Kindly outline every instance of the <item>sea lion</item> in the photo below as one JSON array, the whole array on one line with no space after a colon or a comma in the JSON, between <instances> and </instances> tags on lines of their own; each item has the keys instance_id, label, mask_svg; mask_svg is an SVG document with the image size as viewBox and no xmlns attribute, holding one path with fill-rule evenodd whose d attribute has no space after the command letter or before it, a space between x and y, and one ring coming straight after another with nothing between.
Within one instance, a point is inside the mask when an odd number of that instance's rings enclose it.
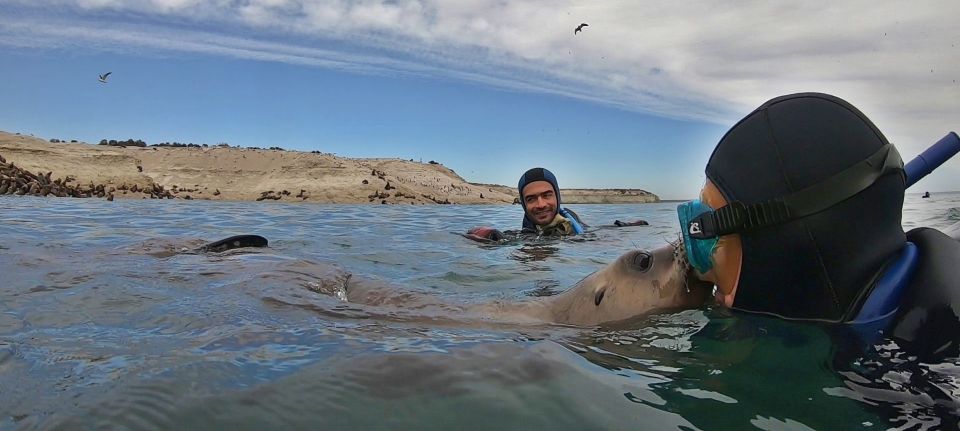
<instances>
[{"instance_id":1,"label":"sea lion","mask_svg":"<svg viewBox=\"0 0 960 431\"><path fill-rule=\"evenodd\" d=\"M267 239L258 235L236 235L213 242L204 245L195 249L194 252L212 252L217 253L238 248L251 247L267 247L268 243Z\"/></svg>"},{"instance_id":2,"label":"sea lion","mask_svg":"<svg viewBox=\"0 0 960 431\"><path fill-rule=\"evenodd\" d=\"M685 259L685 255L675 242L653 250L633 250L622 255L611 263L586 277L566 291L556 296L541 298L501 307L505 317L518 313L537 318L546 322L584 326L595 325L629 319L659 310L694 308L701 306L709 295L709 286L695 277Z\"/></svg>"},{"instance_id":3,"label":"sea lion","mask_svg":"<svg viewBox=\"0 0 960 431\"><path fill-rule=\"evenodd\" d=\"M339 297L350 303L423 310L441 314L451 312L456 320L478 320L506 323L547 323L589 326L629 319L659 310L694 308L701 306L709 295L708 285L694 278L678 242L653 250L636 250L625 253L611 263L581 280L568 290L558 295L522 301L498 301L483 304L457 305L429 295L420 295L394 287L376 284L347 282L343 283L344 294ZM433 313L432 318L440 317Z\"/></svg>"}]
</instances>

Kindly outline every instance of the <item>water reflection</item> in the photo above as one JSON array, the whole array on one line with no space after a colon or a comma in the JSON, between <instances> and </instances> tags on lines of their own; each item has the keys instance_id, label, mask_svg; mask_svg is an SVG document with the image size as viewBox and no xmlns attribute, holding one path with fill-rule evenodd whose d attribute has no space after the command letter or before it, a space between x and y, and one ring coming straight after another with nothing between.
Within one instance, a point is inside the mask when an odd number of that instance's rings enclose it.
<instances>
[{"instance_id":1,"label":"water reflection","mask_svg":"<svg viewBox=\"0 0 960 431\"><path fill-rule=\"evenodd\" d=\"M564 290L566 286L561 287L559 281L554 279L541 279L535 281L535 285L533 289L525 292L526 296L537 297L555 296Z\"/></svg>"},{"instance_id":2,"label":"water reflection","mask_svg":"<svg viewBox=\"0 0 960 431\"><path fill-rule=\"evenodd\" d=\"M525 244L516 249L510 256L511 259L524 263L529 263L545 261L548 258L558 253L560 249L556 246L547 244ZM540 266L532 265L528 267L532 270L546 271L550 269L545 266Z\"/></svg>"}]
</instances>

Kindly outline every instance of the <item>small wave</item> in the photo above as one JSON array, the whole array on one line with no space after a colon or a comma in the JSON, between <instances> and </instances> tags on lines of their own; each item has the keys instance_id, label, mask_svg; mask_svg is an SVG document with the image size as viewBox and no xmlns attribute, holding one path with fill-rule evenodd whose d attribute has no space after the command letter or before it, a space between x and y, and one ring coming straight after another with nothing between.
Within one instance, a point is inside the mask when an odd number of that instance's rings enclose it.
<instances>
[{"instance_id":1,"label":"small wave","mask_svg":"<svg viewBox=\"0 0 960 431\"><path fill-rule=\"evenodd\" d=\"M947 210L946 215L946 219L951 222L960 221L960 208L954 207L952 207Z\"/></svg>"}]
</instances>

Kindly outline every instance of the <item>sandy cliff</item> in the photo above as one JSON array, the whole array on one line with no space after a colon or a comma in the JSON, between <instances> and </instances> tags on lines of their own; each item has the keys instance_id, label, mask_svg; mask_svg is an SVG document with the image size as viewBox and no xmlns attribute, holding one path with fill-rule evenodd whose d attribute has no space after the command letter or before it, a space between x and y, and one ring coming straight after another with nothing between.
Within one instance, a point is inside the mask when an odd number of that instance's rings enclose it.
<instances>
[{"instance_id":1,"label":"sandy cliff","mask_svg":"<svg viewBox=\"0 0 960 431\"><path fill-rule=\"evenodd\" d=\"M324 153L227 147L182 148L160 147L120 147L79 143L53 143L29 136L0 132L0 156L6 159L6 177L8 193L13 194L28 185L30 178L11 179L15 167L54 180L85 190L96 186L102 198L111 194L117 198L173 197L186 199L303 201L323 203L454 204L509 204L514 202L516 192L510 187L469 183L454 172L440 164L422 163L398 159L352 159ZM657 196L641 190L593 190L563 189L564 203L631 203L657 201Z\"/></svg>"}]
</instances>

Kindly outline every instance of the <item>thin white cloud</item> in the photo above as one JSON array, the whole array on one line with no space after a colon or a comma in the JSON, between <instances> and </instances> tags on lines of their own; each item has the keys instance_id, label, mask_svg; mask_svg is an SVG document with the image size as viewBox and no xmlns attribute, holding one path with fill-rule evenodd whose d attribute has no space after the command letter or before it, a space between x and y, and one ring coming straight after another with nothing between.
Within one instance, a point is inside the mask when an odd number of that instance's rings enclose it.
<instances>
[{"instance_id":1,"label":"thin white cloud","mask_svg":"<svg viewBox=\"0 0 960 431\"><path fill-rule=\"evenodd\" d=\"M465 0L456 2L435 0L353 1L257 0L50 0L37 7L33 1L7 1L14 12L0 12L0 44L41 48L82 46L103 49L152 49L170 52L191 52L338 69L363 73L398 73L464 80L519 91L543 92L665 116L729 124L770 97L797 91L832 92L856 104L896 141L904 142L904 155L918 153L932 136L941 135L957 121L960 103L960 28L953 21L960 13L960 2L949 0L905 3L896 1L736 2L682 2L666 1L614 2ZM582 21L590 25L575 36L573 28Z\"/></svg>"}]
</instances>

